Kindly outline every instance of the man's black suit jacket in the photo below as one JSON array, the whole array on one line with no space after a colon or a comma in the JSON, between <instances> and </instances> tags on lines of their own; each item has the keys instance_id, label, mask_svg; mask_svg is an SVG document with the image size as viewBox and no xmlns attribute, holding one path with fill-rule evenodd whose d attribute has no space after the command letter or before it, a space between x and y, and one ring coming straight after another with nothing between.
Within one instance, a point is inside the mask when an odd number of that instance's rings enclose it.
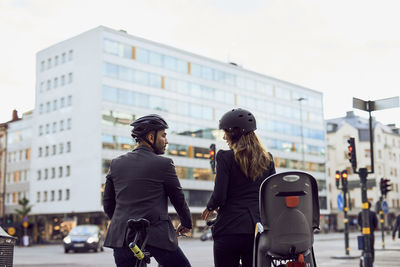
<instances>
[{"instance_id":1,"label":"man's black suit jacket","mask_svg":"<svg viewBox=\"0 0 400 267\"><path fill-rule=\"evenodd\" d=\"M106 180L103 202L105 212L111 220L104 244L105 247L118 248L123 247L126 227L128 219L146 218L151 224L148 230L149 239L147 244L156 247L172 251L177 249L178 243L176 233L168 215L168 197L177 211L182 225L188 228L192 228L192 223L189 209L184 197L182 189L175 171L174 163L171 159L157 155L152 152L150 148L143 146L139 146L138 148L117 158L112 160Z\"/></svg>"}]
</instances>

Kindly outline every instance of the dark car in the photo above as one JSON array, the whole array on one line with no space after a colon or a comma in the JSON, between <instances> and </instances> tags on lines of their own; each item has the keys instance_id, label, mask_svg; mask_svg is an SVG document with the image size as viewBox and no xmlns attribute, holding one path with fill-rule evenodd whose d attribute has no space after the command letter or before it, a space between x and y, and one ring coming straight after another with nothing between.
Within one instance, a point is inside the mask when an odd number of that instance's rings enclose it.
<instances>
[{"instance_id":1,"label":"dark car","mask_svg":"<svg viewBox=\"0 0 400 267\"><path fill-rule=\"evenodd\" d=\"M72 251L87 251L92 250L95 252L99 252L104 250L103 247L104 239L102 230L96 225L79 225L75 226L63 240L64 246L64 252L67 253L71 250Z\"/></svg>"}]
</instances>

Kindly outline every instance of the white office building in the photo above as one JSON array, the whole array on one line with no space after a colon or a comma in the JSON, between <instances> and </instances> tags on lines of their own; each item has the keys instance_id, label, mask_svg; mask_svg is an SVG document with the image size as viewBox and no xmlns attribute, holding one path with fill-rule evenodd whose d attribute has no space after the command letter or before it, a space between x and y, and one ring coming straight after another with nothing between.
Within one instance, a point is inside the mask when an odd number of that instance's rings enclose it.
<instances>
[{"instance_id":1,"label":"white office building","mask_svg":"<svg viewBox=\"0 0 400 267\"><path fill-rule=\"evenodd\" d=\"M156 112L169 122L167 156L172 158L193 215L195 226L201 226L200 213L204 208L213 188L208 151L211 143L216 143L217 149L227 148L218 129L218 120L227 111L236 107L248 109L256 115L258 127L257 133L274 157L278 171L302 169L316 176L320 189L320 201L323 212L327 212L325 161L325 132L323 114L322 93L248 70L234 64L224 63L130 35L101 26L54 45L37 53L37 77L32 150L32 163L31 198L34 204L32 213L55 225L66 218L74 218L78 221L102 224L105 220L102 205L102 192L105 178L111 159L132 149L133 142L130 136L130 123L137 117ZM171 207L171 217L174 211Z\"/></svg>"}]
</instances>

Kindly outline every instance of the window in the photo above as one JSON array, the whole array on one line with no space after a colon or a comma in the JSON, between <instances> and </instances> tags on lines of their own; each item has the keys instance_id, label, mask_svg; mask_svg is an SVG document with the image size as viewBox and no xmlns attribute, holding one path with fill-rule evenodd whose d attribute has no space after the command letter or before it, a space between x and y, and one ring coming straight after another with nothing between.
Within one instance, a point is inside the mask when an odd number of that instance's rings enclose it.
<instances>
[{"instance_id":1,"label":"window","mask_svg":"<svg viewBox=\"0 0 400 267\"><path fill-rule=\"evenodd\" d=\"M65 105L65 99L63 96L60 101L60 108L63 108Z\"/></svg>"},{"instance_id":2,"label":"window","mask_svg":"<svg viewBox=\"0 0 400 267\"><path fill-rule=\"evenodd\" d=\"M68 82L69 84L72 83L73 79L73 73L69 73L68 76Z\"/></svg>"},{"instance_id":3,"label":"window","mask_svg":"<svg viewBox=\"0 0 400 267\"><path fill-rule=\"evenodd\" d=\"M19 171L15 171L14 174L14 183L18 183L19 182L19 178L20 174Z\"/></svg>"},{"instance_id":4,"label":"window","mask_svg":"<svg viewBox=\"0 0 400 267\"><path fill-rule=\"evenodd\" d=\"M69 200L70 198L70 189L66 189L66 200Z\"/></svg>"},{"instance_id":5,"label":"window","mask_svg":"<svg viewBox=\"0 0 400 267\"><path fill-rule=\"evenodd\" d=\"M38 157L42 157L42 147L39 147L38 152Z\"/></svg>"},{"instance_id":6,"label":"window","mask_svg":"<svg viewBox=\"0 0 400 267\"><path fill-rule=\"evenodd\" d=\"M50 132L50 124L46 124L46 134L49 134Z\"/></svg>"},{"instance_id":7,"label":"window","mask_svg":"<svg viewBox=\"0 0 400 267\"><path fill-rule=\"evenodd\" d=\"M62 61L60 62L65 63L66 61L66 53L62 53L62 60L61 58Z\"/></svg>"},{"instance_id":8,"label":"window","mask_svg":"<svg viewBox=\"0 0 400 267\"><path fill-rule=\"evenodd\" d=\"M66 166L66 176L70 176L70 166L68 166L70 165Z\"/></svg>"},{"instance_id":9,"label":"window","mask_svg":"<svg viewBox=\"0 0 400 267\"><path fill-rule=\"evenodd\" d=\"M72 96L68 96L67 105L67 106L71 106L72 104Z\"/></svg>"},{"instance_id":10,"label":"window","mask_svg":"<svg viewBox=\"0 0 400 267\"><path fill-rule=\"evenodd\" d=\"M30 160L30 156L31 150L30 148L27 148L25 152L25 158L26 160Z\"/></svg>"},{"instance_id":11,"label":"window","mask_svg":"<svg viewBox=\"0 0 400 267\"><path fill-rule=\"evenodd\" d=\"M51 169L51 178L55 178L56 174L56 171L54 167Z\"/></svg>"},{"instance_id":12,"label":"window","mask_svg":"<svg viewBox=\"0 0 400 267\"><path fill-rule=\"evenodd\" d=\"M47 195L48 195L46 190L45 192L44 190L44 193L43 202L47 202Z\"/></svg>"},{"instance_id":13,"label":"window","mask_svg":"<svg viewBox=\"0 0 400 267\"><path fill-rule=\"evenodd\" d=\"M67 152L71 152L71 142L67 142Z\"/></svg>"},{"instance_id":14,"label":"window","mask_svg":"<svg viewBox=\"0 0 400 267\"><path fill-rule=\"evenodd\" d=\"M44 86L44 82L41 82L40 85L40 92L43 92Z\"/></svg>"},{"instance_id":15,"label":"window","mask_svg":"<svg viewBox=\"0 0 400 267\"><path fill-rule=\"evenodd\" d=\"M43 135L43 127L41 124L39 127L39 136Z\"/></svg>"},{"instance_id":16,"label":"window","mask_svg":"<svg viewBox=\"0 0 400 267\"><path fill-rule=\"evenodd\" d=\"M59 177L62 177L63 175L63 168L61 165L59 168Z\"/></svg>"},{"instance_id":17,"label":"window","mask_svg":"<svg viewBox=\"0 0 400 267\"><path fill-rule=\"evenodd\" d=\"M59 145L59 153L62 154L63 152L64 145L65 144L61 143Z\"/></svg>"},{"instance_id":18,"label":"window","mask_svg":"<svg viewBox=\"0 0 400 267\"><path fill-rule=\"evenodd\" d=\"M62 199L62 190L58 190L58 200L61 201Z\"/></svg>"},{"instance_id":19,"label":"window","mask_svg":"<svg viewBox=\"0 0 400 267\"><path fill-rule=\"evenodd\" d=\"M51 88L51 80L47 80L47 90L50 90Z\"/></svg>"},{"instance_id":20,"label":"window","mask_svg":"<svg viewBox=\"0 0 400 267\"><path fill-rule=\"evenodd\" d=\"M56 155L56 145L52 145L52 155Z\"/></svg>"},{"instance_id":21,"label":"window","mask_svg":"<svg viewBox=\"0 0 400 267\"><path fill-rule=\"evenodd\" d=\"M57 110L58 106L58 102L59 101L55 100L53 102L53 111Z\"/></svg>"},{"instance_id":22,"label":"window","mask_svg":"<svg viewBox=\"0 0 400 267\"><path fill-rule=\"evenodd\" d=\"M59 61L59 56L55 56L55 63L54 63L56 67L58 65Z\"/></svg>"},{"instance_id":23,"label":"window","mask_svg":"<svg viewBox=\"0 0 400 267\"><path fill-rule=\"evenodd\" d=\"M52 66L52 61L50 57L47 61L47 69L50 69Z\"/></svg>"},{"instance_id":24,"label":"window","mask_svg":"<svg viewBox=\"0 0 400 267\"><path fill-rule=\"evenodd\" d=\"M40 104L39 113L42 114L43 112L43 104Z\"/></svg>"},{"instance_id":25,"label":"window","mask_svg":"<svg viewBox=\"0 0 400 267\"><path fill-rule=\"evenodd\" d=\"M53 122L52 128L52 132L55 133L56 133L57 123L55 122Z\"/></svg>"},{"instance_id":26,"label":"window","mask_svg":"<svg viewBox=\"0 0 400 267\"><path fill-rule=\"evenodd\" d=\"M48 171L47 167L44 171L44 178L45 180L48 179Z\"/></svg>"},{"instance_id":27,"label":"window","mask_svg":"<svg viewBox=\"0 0 400 267\"><path fill-rule=\"evenodd\" d=\"M71 120L69 117L67 120L67 128L68 130L71 129L71 123L72 125Z\"/></svg>"},{"instance_id":28,"label":"window","mask_svg":"<svg viewBox=\"0 0 400 267\"><path fill-rule=\"evenodd\" d=\"M68 60L71 61L72 61L73 57L73 50L69 50L68 55Z\"/></svg>"},{"instance_id":29,"label":"window","mask_svg":"<svg viewBox=\"0 0 400 267\"><path fill-rule=\"evenodd\" d=\"M50 102L46 102L46 112L50 112L51 110L51 106Z\"/></svg>"},{"instance_id":30,"label":"window","mask_svg":"<svg viewBox=\"0 0 400 267\"><path fill-rule=\"evenodd\" d=\"M65 75L63 75L62 74L61 79L60 85L63 86L65 85Z\"/></svg>"},{"instance_id":31,"label":"window","mask_svg":"<svg viewBox=\"0 0 400 267\"><path fill-rule=\"evenodd\" d=\"M41 194L41 192L37 192L37 197L36 202L40 202Z\"/></svg>"},{"instance_id":32,"label":"window","mask_svg":"<svg viewBox=\"0 0 400 267\"><path fill-rule=\"evenodd\" d=\"M62 119L60 122L60 131L63 131L64 129L64 122Z\"/></svg>"},{"instance_id":33,"label":"window","mask_svg":"<svg viewBox=\"0 0 400 267\"><path fill-rule=\"evenodd\" d=\"M45 61L41 61L41 69L40 67L41 71L42 73L45 69Z\"/></svg>"},{"instance_id":34,"label":"window","mask_svg":"<svg viewBox=\"0 0 400 267\"><path fill-rule=\"evenodd\" d=\"M51 197L50 201L54 201L55 197L55 192L53 189L51 192Z\"/></svg>"},{"instance_id":35,"label":"window","mask_svg":"<svg viewBox=\"0 0 400 267\"><path fill-rule=\"evenodd\" d=\"M45 157L49 156L49 146L46 146L45 149Z\"/></svg>"},{"instance_id":36,"label":"window","mask_svg":"<svg viewBox=\"0 0 400 267\"><path fill-rule=\"evenodd\" d=\"M54 89L58 87L58 78L56 78L58 77L54 78L53 85L53 87Z\"/></svg>"}]
</instances>

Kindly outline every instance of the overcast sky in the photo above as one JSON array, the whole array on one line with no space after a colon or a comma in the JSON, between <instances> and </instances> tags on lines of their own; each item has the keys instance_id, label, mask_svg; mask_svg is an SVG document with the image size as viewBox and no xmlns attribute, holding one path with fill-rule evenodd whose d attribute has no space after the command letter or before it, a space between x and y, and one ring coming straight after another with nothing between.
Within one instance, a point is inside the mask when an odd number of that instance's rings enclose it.
<instances>
[{"instance_id":1,"label":"overcast sky","mask_svg":"<svg viewBox=\"0 0 400 267\"><path fill-rule=\"evenodd\" d=\"M346 111L352 110L352 96L366 100L376 100L400 95L400 1L336 0L266 0L262 1L248 0L115 0L111 1L95 0L0 0L0 104L0 122L9 121L13 109L17 109L20 114L34 108L35 72L35 58L37 52L59 42L101 25L118 30L123 28L130 34L161 43L224 62L233 61L248 69L322 92L324 96L324 119L344 116ZM380 122L400 125L400 108L372 113ZM360 115L367 117L368 112L356 111Z\"/></svg>"}]
</instances>

